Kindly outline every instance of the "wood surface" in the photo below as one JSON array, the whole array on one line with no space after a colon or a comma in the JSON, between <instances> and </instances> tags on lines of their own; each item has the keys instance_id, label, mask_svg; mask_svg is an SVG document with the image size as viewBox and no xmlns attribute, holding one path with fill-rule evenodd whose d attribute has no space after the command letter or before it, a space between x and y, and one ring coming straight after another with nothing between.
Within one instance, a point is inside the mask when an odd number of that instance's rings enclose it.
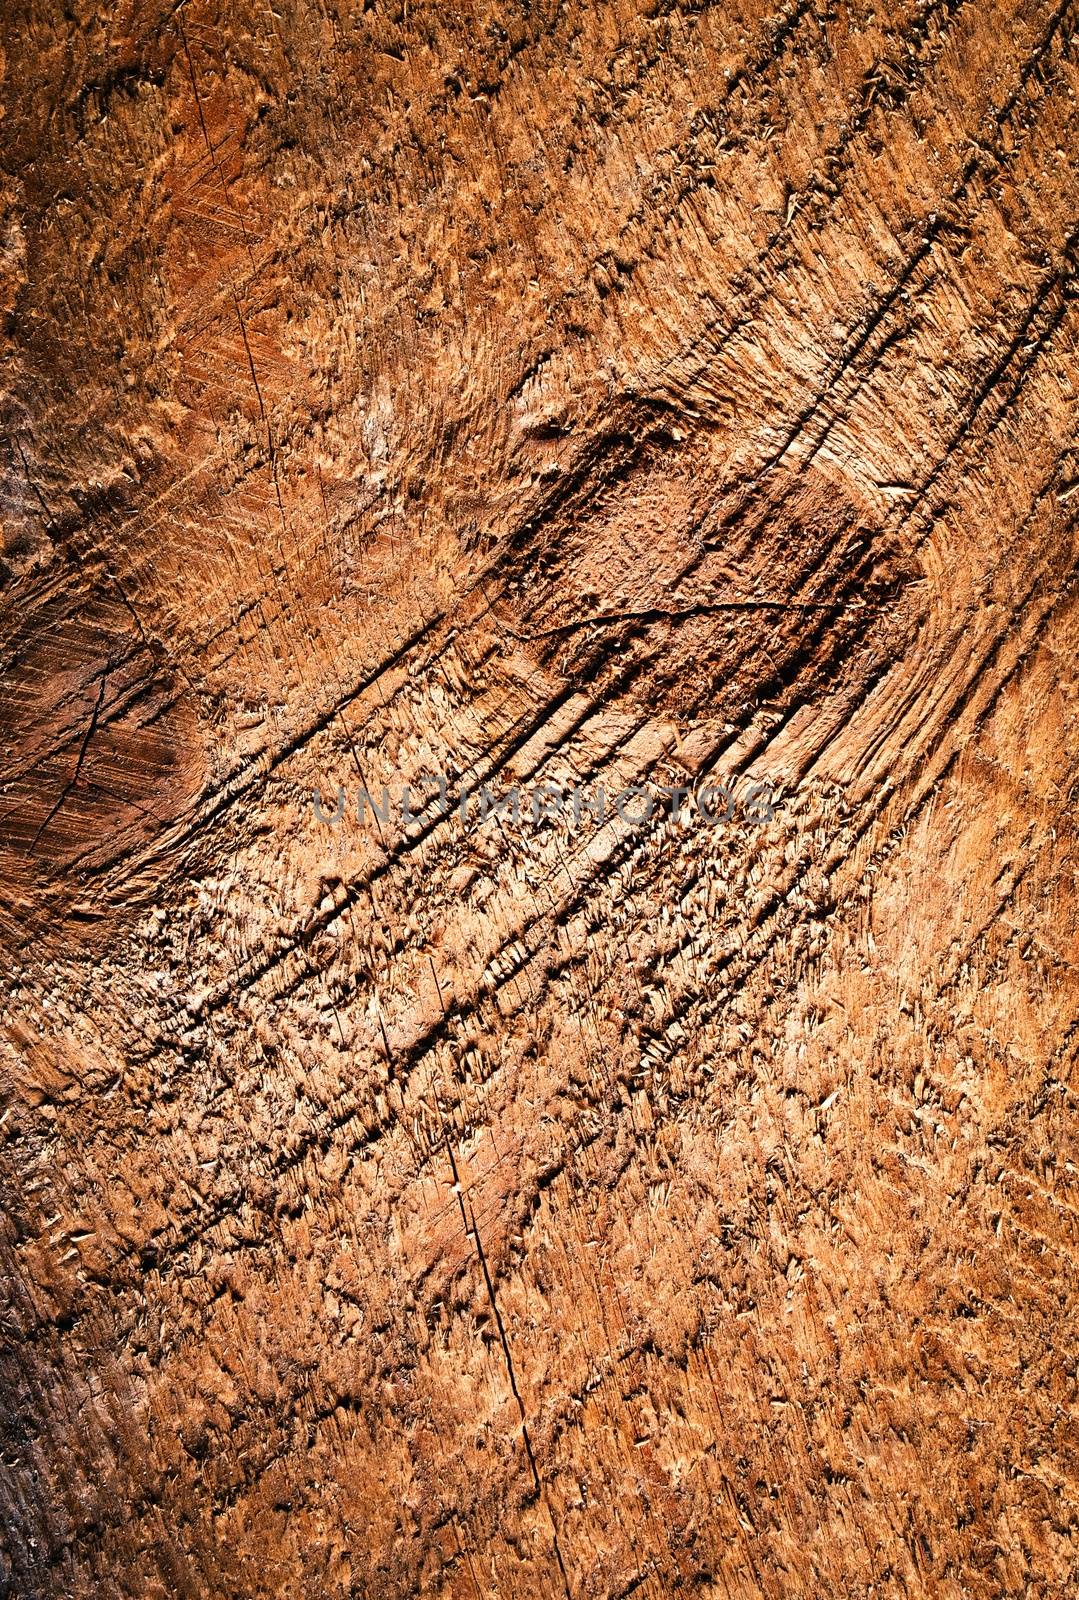
<instances>
[{"instance_id":1,"label":"wood surface","mask_svg":"<svg viewBox=\"0 0 1079 1600\"><path fill-rule=\"evenodd\" d=\"M16 1600L751 1600L986 1600L1079 1595L1077 648L1079 122L1076 0L896 0L896 4L673 0L234 0L5 0L0 120L0 1595ZM548 816L360 818L357 796L439 773L469 789L735 785L733 818ZM341 823L319 820L313 791L348 796ZM772 785L771 816L747 815L748 784Z\"/></svg>"}]
</instances>

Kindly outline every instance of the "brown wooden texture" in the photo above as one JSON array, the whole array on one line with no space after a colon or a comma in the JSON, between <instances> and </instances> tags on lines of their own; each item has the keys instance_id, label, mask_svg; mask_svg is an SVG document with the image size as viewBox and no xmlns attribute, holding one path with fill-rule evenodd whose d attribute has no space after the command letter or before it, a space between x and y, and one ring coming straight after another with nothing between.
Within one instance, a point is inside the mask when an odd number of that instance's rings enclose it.
<instances>
[{"instance_id":1,"label":"brown wooden texture","mask_svg":"<svg viewBox=\"0 0 1079 1600\"><path fill-rule=\"evenodd\" d=\"M650 0L418 3L11 0L4 6L0 194L3 563L0 596L0 1141L0 1594L22 1599L548 1600L1069 1596L1078 1593L1076 919L1079 89L1074 0L904 0L884 5ZM772 817L609 819L358 819L355 796L432 772L478 787L775 782ZM350 811L336 827L313 812L342 785Z\"/></svg>"}]
</instances>

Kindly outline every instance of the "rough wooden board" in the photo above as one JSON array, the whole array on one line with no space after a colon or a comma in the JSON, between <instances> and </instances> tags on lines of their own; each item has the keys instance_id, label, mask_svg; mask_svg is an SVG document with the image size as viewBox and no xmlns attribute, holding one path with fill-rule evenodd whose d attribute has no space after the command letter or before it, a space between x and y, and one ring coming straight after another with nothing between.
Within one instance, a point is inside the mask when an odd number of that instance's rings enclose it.
<instances>
[{"instance_id":1,"label":"rough wooden board","mask_svg":"<svg viewBox=\"0 0 1079 1600\"><path fill-rule=\"evenodd\" d=\"M897 7L525 4L57 4L14 0L4 16L0 277L4 315L0 943L3 947L0 1594L16 1597L585 1597L1066 1596L1079 1591L1076 1291L1076 509L1079 505L1075 5L946 0ZM399 783L432 769L477 786L775 779L781 800L765 825L422 824L319 824L311 791Z\"/></svg>"}]
</instances>

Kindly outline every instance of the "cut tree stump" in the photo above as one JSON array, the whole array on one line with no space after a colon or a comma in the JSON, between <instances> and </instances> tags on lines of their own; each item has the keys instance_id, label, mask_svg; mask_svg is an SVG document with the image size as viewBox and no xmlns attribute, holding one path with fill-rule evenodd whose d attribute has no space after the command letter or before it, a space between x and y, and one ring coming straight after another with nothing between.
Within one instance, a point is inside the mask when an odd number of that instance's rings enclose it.
<instances>
[{"instance_id":1,"label":"cut tree stump","mask_svg":"<svg viewBox=\"0 0 1079 1600\"><path fill-rule=\"evenodd\" d=\"M1079 119L1076 1L897 0L895 5L274 0L213 9L205 0L9 0L3 24L0 298L3 303L0 834L0 1595L17 1600L437 1600L1059 1599L1079 1593L1077 654Z\"/></svg>"}]
</instances>

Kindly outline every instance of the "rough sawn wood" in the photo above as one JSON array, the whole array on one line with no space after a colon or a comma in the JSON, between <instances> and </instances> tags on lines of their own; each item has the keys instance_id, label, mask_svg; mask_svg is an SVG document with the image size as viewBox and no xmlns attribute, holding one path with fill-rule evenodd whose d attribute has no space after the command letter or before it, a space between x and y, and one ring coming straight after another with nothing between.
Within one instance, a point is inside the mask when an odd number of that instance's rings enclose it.
<instances>
[{"instance_id":1,"label":"rough sawn wood","mask_svg":"<svg viewBox=\"0 0 1079 1600\"><path fill-rule=\"evenodd\" d=\"M214 8L204 0L10 0L2 21L0 819L0 1593L15 1600L407 1600L743 1600L972 1599L1079 1594L1076 746L1079 117L1075 0L896 0L896 4L273 0ZM440 772L471 789L774 783L770 819L530 817L358 820L356 795ZM336 827L313 812L342 786L349 811Z\"/></svg>"}]
</instances>

